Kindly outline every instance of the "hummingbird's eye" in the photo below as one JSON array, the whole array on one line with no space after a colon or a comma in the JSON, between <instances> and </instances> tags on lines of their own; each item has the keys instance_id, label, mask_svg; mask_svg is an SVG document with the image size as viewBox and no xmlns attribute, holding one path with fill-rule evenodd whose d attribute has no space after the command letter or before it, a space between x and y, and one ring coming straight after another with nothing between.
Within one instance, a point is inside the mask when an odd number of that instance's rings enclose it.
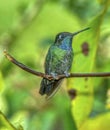
<instances>
[{"instance_id":1,"label":"hummingbird's eye","mask_svg":"<svg viewBox=\"0 0 110 130\"><path fill-rule=\"evenodd\" d=\"M55 41L55 43L62 41L65 37L65 34L64 33L60 33L56 36Z\"/></svg>"},{"instance_id":2,"label":"hummingbird's eye","mask_svg":"<svg viewBox=\"0 0 110 130\"><path fill-rule=\"evenodd\" d=\"M61 39L65 37L63 35L59 35L59 39Z\"/></svg>"}]
</instances>

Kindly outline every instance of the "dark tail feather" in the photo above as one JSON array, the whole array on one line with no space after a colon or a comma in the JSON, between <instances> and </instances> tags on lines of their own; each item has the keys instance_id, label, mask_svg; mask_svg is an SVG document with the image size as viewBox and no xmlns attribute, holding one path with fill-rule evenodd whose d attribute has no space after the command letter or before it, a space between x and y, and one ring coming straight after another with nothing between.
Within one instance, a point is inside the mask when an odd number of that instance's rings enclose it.
<instances>
[{"instance_id":1,"label":"dark tail feather","mask_svg":"<svg viewBox=\"0 0 110 130\"><path fill-rule=\"evenodd\" d=\"M43 78L41 82L40 87L39 93L42 95L46 94L46 90L47 91L49 86L50 86L52 81L50 81L48 80Z\"/></svg>"},{"instance_id":2,"label":"dark tail feather","mask_svg":"<svg viewBox=\"0 0 110 130\"><path fill-rule=\"evenodd\" d=\"M62 80L53 80L49 81L49 80L43 78L41 82L41 83L40 87L41 85L39 92L41 95L47 94L45 95L47 95L47 99L48 98L54 95L58 89L59 88L59 84L60 84Z\"/></svg>"}]
</instances>

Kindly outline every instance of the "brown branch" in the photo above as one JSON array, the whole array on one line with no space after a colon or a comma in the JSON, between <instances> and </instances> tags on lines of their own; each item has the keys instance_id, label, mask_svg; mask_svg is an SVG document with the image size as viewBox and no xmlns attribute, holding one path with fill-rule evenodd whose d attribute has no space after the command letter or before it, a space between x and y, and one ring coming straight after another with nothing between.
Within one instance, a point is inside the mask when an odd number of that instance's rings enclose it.
<instances>
[{"instance_id":1,"label":"brown branch","mask_svg":"<svg viewBox=\"0 0 110 130\"><path fill-rule=\"evenodd\" d=\"M38 72L26 66L18 61L13 57L5 51L4 50L4 54L8 60L12 62L12 63L16 65L22 69L34 75L45 78L49 80L55 79L54 78L54 77L50 75L45 74L40 72ZM70 78L75 77L79 78L84 77L110 77L110 72L104 72L102 73L71 73L68 77L65 75L64 74L60 75L57 76L56 80L66 78Z\"/></svg>"},{"instance_id":2,"label":"brown branch","mask_svg":"<svg viewBox=\"0 0 110 130\"><path fill-rule=\"evenodd\" d=\"M16 65L22 69L34 75L45 78L52 80L51 79L52 76L44 74L45 73L38 72L26 66L18 61L13 57L5 51L4 50L4 54L8 60L12 62L12 63Z\"/></svg>"}]
</instances>

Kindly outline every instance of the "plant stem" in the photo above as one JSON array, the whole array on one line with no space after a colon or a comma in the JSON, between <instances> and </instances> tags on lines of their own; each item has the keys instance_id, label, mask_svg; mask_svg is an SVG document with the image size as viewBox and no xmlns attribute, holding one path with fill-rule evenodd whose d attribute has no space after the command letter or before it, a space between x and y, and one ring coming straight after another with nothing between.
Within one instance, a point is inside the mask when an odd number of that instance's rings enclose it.
<instances>
[{"instance_id":1,"label":"plant stem","mask_svg":"<svg viewBox=\"0 0 110 130\"><path fill-rule=\"evenodd\" d=\"M7 129L12 130L17 130L8 120L2 112L0 110L0 123L4 123L3 124Z\"/></svg>"}]
</instances>

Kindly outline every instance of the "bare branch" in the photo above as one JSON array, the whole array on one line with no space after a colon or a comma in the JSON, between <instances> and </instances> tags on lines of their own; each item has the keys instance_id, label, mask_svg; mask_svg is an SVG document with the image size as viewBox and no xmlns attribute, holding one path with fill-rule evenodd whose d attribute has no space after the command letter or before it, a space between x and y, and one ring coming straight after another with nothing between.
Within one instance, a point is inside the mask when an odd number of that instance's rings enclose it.
<instances>
[{"instance_id":1,"label":"bare branch","mask_svg":"<svg viewBox=\"0 0 110 130\"><path fill-rule=\"evenodd\" d=\"M45 74L40 72L38 72L30 68L23 64L18 61L13 57L5 51L4 50L4 54L8 60L12 62L12 63L16 65L22 69L34 75L45 78L49 80L55 79L54 78L54 77L50 75ZM71 73L68 77L65 75L64 74L60 75L57 76L56 80L65 78L69 78L76 77L74 78L78 77L76 78L87 77L110 77L110 72L104 72L102 73Z\"/></svg>"},{"instance_id":2,"label":"bare branch","mask_svg":"<svg viewBox=\"0 0 110 130\"><path fill-rule=\"evenodd\" d=\"M5 51L4 50L4 54L8 60L12 62L12 63L16 65L22 69L34 75L45 78L51 80L51 78L52 76L44 74L45 73L38 72L26 66L18 61L13 57Z\"/></svg>"}]
</instances>

